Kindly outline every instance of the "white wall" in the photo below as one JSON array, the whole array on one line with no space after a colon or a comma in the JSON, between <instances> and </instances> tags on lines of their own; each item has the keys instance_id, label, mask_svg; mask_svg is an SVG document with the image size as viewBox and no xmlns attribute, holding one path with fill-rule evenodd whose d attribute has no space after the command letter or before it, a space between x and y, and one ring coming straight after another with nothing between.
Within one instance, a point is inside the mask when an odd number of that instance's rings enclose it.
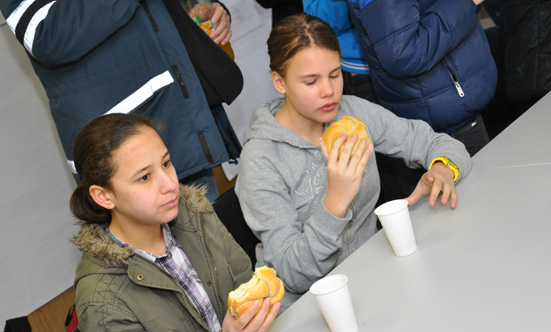
<instances>
[{"instance_id":1,"label":"white wall","mask_svg":"<svg viewBox=\"0 0 551 332\"><path fill-rule=\"evenodd\" d=\"M0 183L0 267L0 324L2 329L6 319L27 315L71 286L75 268L80 256L69 240L76 230L75 221L69 212L68 201L75 184L69 172L48 108L44 91L30 66L29 59L7 25L1 25L0 30L0 115L0 171L2 175Z\"/></svg>"},{"instance_id":2,"label":"white wall","mask_svg":"<svg viewBox=\"0 0 551 332\"><path fill-rule=\"evenodd\" d=\"M0 329L6 319L27 315L71 286L80 255L79 251L68 241L78 230L69 210L68 201L75 184L67 166L47 104L47 99L40 83L33 71L23 48L15 39L8 26L0 24L0 141L0 169L2 176L0 183L0 281ZM231 41L236 57L245 79L243 92L231 105L226 107L229 116L239 138L247 128L250 115L258 104L278 95L271 85L266 43L271 27L271 12L260 7L254 0L224 0L225 5L231 10L233 35ZM231 178L236 168L228 167L227 172Z\"/></svg>"}]
</instances>

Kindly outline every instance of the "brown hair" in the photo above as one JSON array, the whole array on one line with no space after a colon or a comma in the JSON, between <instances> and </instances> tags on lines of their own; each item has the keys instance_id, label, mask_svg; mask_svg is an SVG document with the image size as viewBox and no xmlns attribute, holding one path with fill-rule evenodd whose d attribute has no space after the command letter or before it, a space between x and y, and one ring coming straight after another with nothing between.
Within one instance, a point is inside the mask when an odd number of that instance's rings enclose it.
<instances>
[{"instance_id":1,"label":"brown hair","mask_svg":"<svg viewBox=\"0 0 551 332\"><path fill-rule=\"evenodd\" d=\"M286 17L276 24L269 36L267 43L270 60L270 69L278 73L281 77L285 77L286 72L289 60L297 53L303 49L314 46L331 50L341 53L337 37L329 24L317 17L305 14L299 14Z\"/></svg>"},{"instance_id":2,"label":"brown hair","mask_svg":"<svg viewBox=\"0 0 551 332\"><path fill-rule=\"evenodd\" d=\"M95 185L111 189L110 179L116 171L117 164L113 160L113 154L124 142L132 136L140 133L140 128L149 127L157 130L151 121L136 115L126 114L108 114L93 119L81 129L75 140L73 150L73 157L76 170L79 176L80 182L75 189L70 200L70 208L75 217L87 223L96 224L103 224L111 221L111 212L95 203L89 193L90 186Z\"/></svg>"}]
</instances>

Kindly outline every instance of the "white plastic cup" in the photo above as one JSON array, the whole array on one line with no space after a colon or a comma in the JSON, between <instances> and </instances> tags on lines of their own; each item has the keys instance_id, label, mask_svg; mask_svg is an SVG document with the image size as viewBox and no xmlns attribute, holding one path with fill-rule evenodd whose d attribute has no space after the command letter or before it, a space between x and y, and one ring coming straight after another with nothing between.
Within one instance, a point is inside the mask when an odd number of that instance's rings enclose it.
<instances>
[{"instance_id":1,"label":"white plastic cup","mask_svg":"<svg viewBox=\"0 0 551 332\"><path fill-rule=\"evenodd\" d=\"M316 282L310 287L310 291L316 298L325 319L329 327L332 332L358 332L358 324L350 296L348 285L348 280L347 275L337 274L324 277Z\"/></svg>"},{"instance_id":2,"label":"white plastic cup","mask_svg":"<svg viewBox=\"0 0 551 332\"><path fill-rule=\"evenodd\" d=\"M408 201L404 199L397 199L383 204L374 210L375 213L378 217L382 225L388 240L396 256L406 256L412 254L417 250L417 246L409 213Z\"/></svg>"}]
</instances>

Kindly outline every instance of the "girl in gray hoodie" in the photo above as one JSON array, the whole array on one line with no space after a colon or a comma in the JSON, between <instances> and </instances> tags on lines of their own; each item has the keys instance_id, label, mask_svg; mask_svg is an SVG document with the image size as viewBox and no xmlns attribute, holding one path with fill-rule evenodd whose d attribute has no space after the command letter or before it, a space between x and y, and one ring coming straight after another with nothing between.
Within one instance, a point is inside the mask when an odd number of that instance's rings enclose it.
<instances>
[{"instance_id":1,"label":"girl in gray hoodie","mask_svg":"<svg viewBox=\"0 0 551 332\"><path fill-rule=\"evenodd\" d=\"M376 217L373 212L380 193L380 184L374 151L396 158L403 158L408 166L428 169L408 199L410 205L414 204L424 195L430 194L428 204L434 207L440 195L440 203L455 208L457 200L454 184L469 173L472 166L470 157L463 144L447 135L435 133L425 121L401 119L380 106L353 96L342 96L342 81L339 44L330 26L321 20L312 16L302 14L285 18L271 32L268 42L273 85L284 97L261 105L253 112L249 130L245 133L236 190L247 223L261 242L256 248L257 266L268 265L274 268L285 283L287 289L280 312L299 298L314 282L323 277L377 232ZM349 140L345 134L336 140L328 156L322 152L320 140L327 126L344 116L353 116L365 122L371 143L362 140L358 153L350 154L358 136L352 135Z\"/></svg>"}]
</instances>

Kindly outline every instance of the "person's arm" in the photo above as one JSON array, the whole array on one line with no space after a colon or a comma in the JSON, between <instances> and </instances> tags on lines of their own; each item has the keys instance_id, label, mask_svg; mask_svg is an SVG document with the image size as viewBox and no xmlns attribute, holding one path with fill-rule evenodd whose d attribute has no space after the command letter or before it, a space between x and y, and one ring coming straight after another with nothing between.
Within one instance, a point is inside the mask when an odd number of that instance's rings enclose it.
<instances>
[{"instance_id":1,"label":"person's arm","mask_svg":"<svg viewBox=\"0 0 551 332\"><path fill-rule=\"evenodd\" d=\"M17 1L1 0L8 2L8 5L2 4L6 21L18 39L32 56L46 65L53 65L73 62L78 60L84 55L103 42L129 21L135 13L139 5L139 0L122 0L114 2L79 0L35 1Z\"/></svg>"},{"instance_id":2,"label":"person's arm","mask_svg":"<svg viewBox=\"0 0 551 332\"><path fill-rule=\"evenodd\" d=\"M345 31L351 28L352 23L349 17L349 12L347 2L346 0L334 0L330 1L326 0L303 0L304 12L313 16L315 16L323 20L329 24L335 32L337 36L341 35Z\"/></svg>"},{"instance_id":3,"label":"person's arm","mask_svg":"<svg viewBox=\"0 0 551 332\"><path fill-rule=\"evenodd\" d=\"M254 233L262 240L264 262L275 269L289 291L300 293L307 291L312 283L327 274L335 265L338 259L337 255L343 244L342 233L352 216L350 209L344 218L337 218L326 209L322 201L324 196L319 194L319 199L309 216L301 216L290 194L285 178L296 175L299 170L285 169L278 152L258 140L248 142L241 155L239 173L237 177L236 191L247 223Z\"/></svg>"},{"instance_id":4,"label":"person's arm","mask_svg":"<svg viewBox=\"0 0 551 332\"><path fill-rule=\"evenodd\" d=\"M146 332L144 328L127 307L125 310L112 303L105 302L103 304L96 301L92 304L88 303L84 303L77 307L77 315L79 322L79 331L115 332Z\"/></svg>"},{"instance_id":5,"label":"person's arm","mask_svg":"<svg viewBox=\"0 0 551 332\"><path fill-rule=\"evenodd\" d=\"M280 306L279 302L270 309L270 299L266 298L259 311L256 314L257 302L250 306L246 312L237 319L233 318L227 310L222 323L222 332L236 332L243 331L246 327L249 332L262 332L268 330L276 316ZM244 251L233 238L219 220L220 223L219 232L216 238L220 241L224 243L224 247L228 264L234 278L234 289L238 288L241 284L249 281L252 276L252 269L250 259Z\"/></svg>"},{"instance_id":6,"label":"person's arm","mask_svg":"<svg viewBox=\"0 0 551 332\"><path fill-rule=\"evenodd\" d=\"M428 8L422 10L418 0L350 0L358 5L351 6L352 14L361 24L356 25L356 29L362 29L366 32L382 66L387 72L396 77L406 77L420 74L429 71L464 40L479 24L476 12L476 4L471 0L436 1Z\"/></svg>"},{"instance_id":7,"label":"person's arm","mask_svg":"<svg viewBox=\"0 0 551 332\"><path fill-rule=\"evenodd\" d=\"M434 206L439 194L443 194L440 201L444 205L450 203L450 208L455 208L457 201L457 195L455 191L455 183L469 174L472 167L472 159L462 143L445 134L435 133L426 122L419 120L411 120L400 118L380 106L373 104L360 106L366 102L356 98L349 101L353 106L349 108L363 110L356 115L360 117L367 113L369 117L365 119L368 130L378 152L396 158L402 158L408 167L417 168L421 167L428 170L422 177L413 193L407 199L412 206L424 195L430 194L429 205Z\"/></svg>"}]
</instances>

